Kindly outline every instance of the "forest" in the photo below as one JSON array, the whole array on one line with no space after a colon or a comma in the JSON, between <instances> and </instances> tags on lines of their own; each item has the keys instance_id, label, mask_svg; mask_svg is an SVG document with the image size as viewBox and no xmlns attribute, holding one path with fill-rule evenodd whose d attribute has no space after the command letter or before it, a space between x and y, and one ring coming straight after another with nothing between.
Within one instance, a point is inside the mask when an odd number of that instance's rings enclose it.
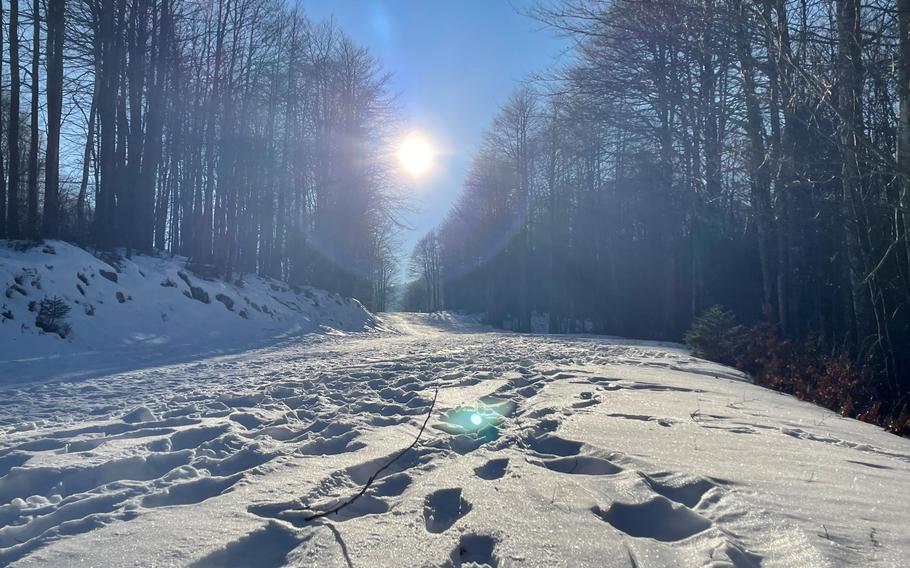
<instances>
[{"instance_id":1,"label":"forest","mask_svg":"<svg viewBox=\"0 0 910 568\"><path fill-rule=\"evenodd\" d=\"M444 222L420 240L411 257L407 305L418 310L455 309L485 313L490 324L530 332L533 314L546 315L549 333L592 332L640 338L679 340L700 314L718 304L754 329L739 366L766 378L765 382L852 415L880 421L883 413L907 416L910 371L910 0L688 0L682 1L566 0L541 4L528 14L551 31L573 40L567 64L542 71L518 87L487 130L461 195Z\"/></svg>"},{"instance_id":2,"label":"forest","mask_svg":"<svg viewBox=\"0 0 910 568\"><path fill-rule=\"evenodd\" d=\"M357 567L547 568L908 566L910 546L910 0L36 0L0 0L0 566L194 567Z\"/></svg>"},{"instance_id":3,"label":"forest","mask_svg":"<svg viewBox=\"0 0 910 568\"><path fill-rule=\"evenodd\" d=\"M160 251L189 257L198 270L228 277L253 272L360 298L373 309L382 310L396 269L394 238L401 204L386 147L398 124L395 99L387 85L388 75L369 51L354 44L333 22L310 23L299 6L276 0L38 0L26 4L13 0L0 4L2 100L0 127L0 239L60 238L103 250Z\"/></svg>"}]
</instances>

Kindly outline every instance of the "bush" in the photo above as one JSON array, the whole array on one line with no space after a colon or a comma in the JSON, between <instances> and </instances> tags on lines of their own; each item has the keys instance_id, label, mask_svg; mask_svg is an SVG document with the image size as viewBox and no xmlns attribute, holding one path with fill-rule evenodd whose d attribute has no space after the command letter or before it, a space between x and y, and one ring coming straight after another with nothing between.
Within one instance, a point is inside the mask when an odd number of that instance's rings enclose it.
<instances>
[{"instance_id":1,"label":"bush","mask_svg":"<svg viewBox=\"0 0 910 568\"><path fill-rule=\"evenodd\" d=\"M869 389L870 382L867 373L843 352L825 351L817 340L798 345L780 338L775 327L767 323L760 323L750 330L748 341L740 352L736 366L753 377L755 384L790 394L838 412L845 416L855 416L867 406L871 396Z\"/></svg>"},{"instance_id":2,"label":"bush","mask_svg":"<svg viewBox=\"0 0 910 568\"><path fill-rule=\"evenodd\" d=\"M881 426L888 431L901 436L910 437L910 405L904 400L896 400L875 381L873 368L838 349L826 348L822 342L813 339L802 344L780 338L775 326L765 322L758 324L749 330L748 340L741 350L734 366L749 374L757 385L790 394L798 398L827 408L845 416Z\"/></svg>"},{"instance_id":3,"label":"bush","mask_svg":"<svg viewBox=\"0 0 910 568\"><path fill-rule=\"evenodd\" d=\"M884 425L885 429L895 434L906 437L910 437L910 409L906 405L901 409L900 413L894 412L892 416L888 418L884 421Z\"/></svg>"},{"instance_id":4,"label":"bush","mask_svg":"<svg viewBox=\"0 0 910 568\"><path fill-rule=\"evenodd\" d=\"M71 309L65 301L55 296L52 298L46 298L41 301L39 306L35 324L39 328L48 333L57 333L61 338L65 338L70 331L70 327L65 321Z\"/></svg>"},{"instance_id":5,"label":"bush","mask_svg":"<svg viewBox=\"0 0 910 568\"><path fill-rule=\"evenodd\" d=\"M739 350L746 344L748 335L744 327L738 324L733 313L723 309L720 305L715 305L703 312L696 320L692 327L684 336L684 341L696 356L727 365L733 365L737 363Z\"/></svg>"}]
</instances>

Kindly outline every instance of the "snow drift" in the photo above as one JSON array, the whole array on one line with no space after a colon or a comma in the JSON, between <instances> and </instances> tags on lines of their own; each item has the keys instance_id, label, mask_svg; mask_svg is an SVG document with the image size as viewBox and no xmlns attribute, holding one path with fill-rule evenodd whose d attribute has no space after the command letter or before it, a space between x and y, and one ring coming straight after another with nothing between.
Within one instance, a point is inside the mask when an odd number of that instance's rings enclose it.
<instances>
[{"instance_id":1,"label":"snow drift","mask_svg":"<svg viewBox=\"0 0 910 568\"><path fill-rule=\"evenodd\" d=\"M81 375L142 365L144 361L160 362L254 346L280 338L316 331L331 333L366 330L375 326L375 318L357 301L308 287L294 289L282 282L247 273L230 282L202 277L186 269L186 259L135 255L131 260L113 255L96 256L83 249L58 240L38 244L0 240L0 383ZM42 308L56 301L56 307L70 308L64 317L48 323Z\"/></svg>"}]
</instances>

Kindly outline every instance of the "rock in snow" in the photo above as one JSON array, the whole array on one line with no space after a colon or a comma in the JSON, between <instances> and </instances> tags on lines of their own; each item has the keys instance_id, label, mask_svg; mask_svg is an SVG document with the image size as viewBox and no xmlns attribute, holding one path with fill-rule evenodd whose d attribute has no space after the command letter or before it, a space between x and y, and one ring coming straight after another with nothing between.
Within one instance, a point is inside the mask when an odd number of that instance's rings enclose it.
<instances>
[{"instance_id":1,"label":"rock in snow","mask_svg":"<svg viewBox=\"0 0 910 568\"><path fill-rule=\"evenodd\" d=\"M0 388L0 565L27 566L616 566L903 566L910 555L910 491L910 441L753 384L736 371L696 359L678 345L582 336L531 336L497 332L454 316L389 315L385 320L393 331L302 338L236 353L175 364L144 363L139 369L76 381L62 380ZM351 500L383 465L414 441L438 388L438 399L421 440L378 476L363 496L339 512L314 522L306 517ZM190 303L227 312L221 303L206 304ZM55 377L59 371L49 363L44 372Z\"/></svg>"}]
</instances>

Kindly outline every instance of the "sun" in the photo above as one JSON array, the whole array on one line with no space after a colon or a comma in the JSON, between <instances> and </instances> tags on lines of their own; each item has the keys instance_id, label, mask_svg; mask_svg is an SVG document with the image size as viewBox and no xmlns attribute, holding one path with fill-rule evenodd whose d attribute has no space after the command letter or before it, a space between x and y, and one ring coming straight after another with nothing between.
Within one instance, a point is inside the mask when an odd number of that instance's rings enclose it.
<instances>
[{"instance_id":1,"label":"sun","mask_svg":"<svg viewBox=\"0 0 910 568\"><path fill-rule=\"evenodd\" d=\"M399 148L398 153L398 157L401 164L408 172L415 176L423 174L431 167L434 155L433 148L425 138L416 134L412 134L406 138Z\"/></svg>"}]
</instances>

